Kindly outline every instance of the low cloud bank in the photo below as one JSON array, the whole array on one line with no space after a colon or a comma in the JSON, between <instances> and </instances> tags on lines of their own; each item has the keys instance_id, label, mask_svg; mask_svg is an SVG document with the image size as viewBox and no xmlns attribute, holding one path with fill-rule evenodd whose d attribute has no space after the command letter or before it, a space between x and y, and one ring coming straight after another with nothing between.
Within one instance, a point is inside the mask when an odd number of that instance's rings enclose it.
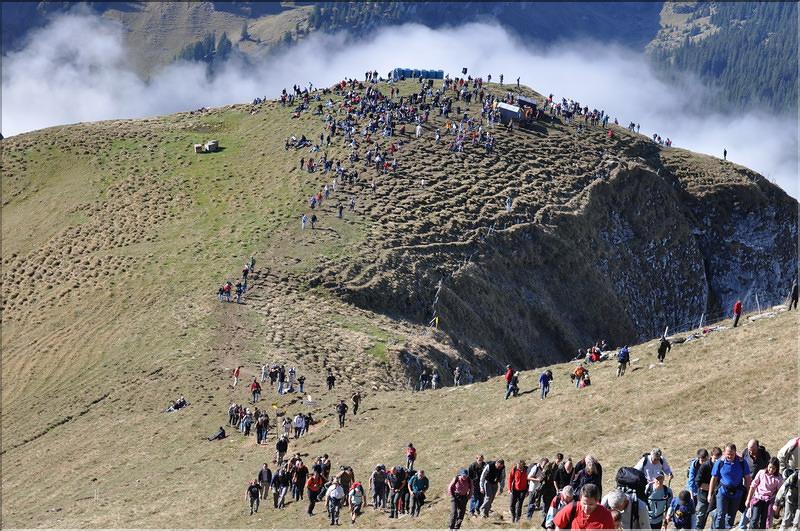
<instances>
[{"instance_id":1,"label":"low cloud bank","mask_svg":"<svg viewBox=\"0 0 800 531\"><path fill-rule=\"evenodd\" d=\"M274 97L294 84L328 86L346 77L362 77L365 71L375 69L382 75L397 67L443 70L456 77L465 66L471 75L492 75L495 82L502 72L508 85L519 81L542 93L572 98L591 108L604 109L623 126L632 121L641 124L641 133L672 138L673 145L718 156L727 148L729 160L751 167L772 180L794 197L800 196L798 180L798 130L795 117L751 112L727 115L707 111L702 105L711 96L700 84L687 79L677 88L659 80L640 53L596 42L562 43L545 49L526 46L498 25L474 24L435 30L415 24L386 28L365 39L353 39L345 34L315 34L301 43L253 67L231 62L212 78L207 77L205 65L184 63L169 65L146 82L135 74L127 58L123 29L115 23L87 13L73 13L59 17L31 36L28 46L2 58L2 132L6 136L60 124L118 118L135 118L248 101L258 96Z\"/></svg>"}]
</instances>

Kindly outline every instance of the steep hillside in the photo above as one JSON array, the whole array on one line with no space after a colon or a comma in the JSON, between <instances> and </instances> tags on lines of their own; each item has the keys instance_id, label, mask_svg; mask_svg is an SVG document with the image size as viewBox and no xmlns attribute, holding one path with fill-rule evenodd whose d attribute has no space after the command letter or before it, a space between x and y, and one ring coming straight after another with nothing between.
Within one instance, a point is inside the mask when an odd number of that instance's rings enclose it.
<instances>
[{"instance_id":1,"label":"steep hillside","mask_svg":"<svg viewBox=\"0 0 800 531\"><path fill-rule=\"evenodd\" d=\"M308 391L313 403L295 396L279 397L269 387L261 404L275 403L281 412L313 411L319 421L305 437L290 443L290 452L300 452L306 461L328 452L335 469L344 464L352 466L357 479L364 482L375 464L402 465L405 445L411 441L418 449L417 467L426 471L432 485L420 518L388 519L388 514L367 509L357 526L368 528L445 528L450 505L442 492L457 469L467 465L476 454L531 462L559 451L576 460L589 452L597 456L604 468L604 489L611 488L616 467L632 465L649 447L660 445L675 471L674 488L682 488L686 465L699 446L709 448L732 441L741 446L757 436L773 455L797 430L796 357L798 314L794 312L711 333L705 337L674 346L663 367L655 363L655 341L631 348L633 363L626 376L617 379L613 361L592 367L593 386L578 391L568 381L572 364L551 365L555 378L551 395L544 403L538 399L538 371L522 372L520 397L503 401L503 383L498 376L484 383L412 394L407 391L368 393L359 415L349 417L345 430L337 428L332 406L337 396L347 396L342 390L324 391L322 381L311 381ZM230 391L226 375L198 370L187 376L178 371L155 374L137 384L137 396L120 387L107 399L27 445L3 453L3 512L5 525L19 527L177 527L189 525L235 528L287 528L327 526L321 506L314 517L305 516L306 502L291 502L280 512L265 502L256 516L249 516L243 498L245 487L264 461L271 459L275 433L264 448L230 428L230 438L211 444L203 438L225 422L229 400L245 401L246 390ZM509 524L508 494L498 496L490 520L467 520L465 529ZM190 406L176 414L160 413L164 395L187 390ZM765 371L790 374L731 394L731 374L740 382L764 382ZM56 485L37 479L50 477ZM775 396L784 397L776 408Z\"/></svg>"},{"instance_id":2,"label":"steep hillside","mask_svg":"<svg viewBox=\"0 0 800 531\"><path fill-rule=\"evenodd\" d=\"M298 366L307 377L314 403L304 406L326 416L336 395L321 391L326 367L337 372L341 397L358 388L369 393L365 408L383 408L368 429L378 427L392 407L403 413L407 397L401 390L425 368L438 367L446 384L456 363L480 380L508 361L526 369L568 360L576 349L603 336L613 342L633 342L728 308L733 298L759 294L762 305L782 298L797 267L797 203L752 171L712 158L657 145L612 125L613 139L597 125L579 132L575 123L541 122L529 131L489 128L497 140L493 155L468 142L462 153L448 150L452 135L435 144L432 131L446 122L434 112L420 139L400 134L396 173L384 174L357 162L358 180L340 180L332 197L318 209L319 227L301 231L299 219L308 201L333 176L299 170L299 159L320 154L283 148L291 134L317 140L324 118L270 102L192 112L138 121L121 120L52 128L3 140L2 255L2 401L3 515L8 526L35 526L216 525L243 525L236 516L220 509L236 497L252 441L207 445L201 438L221 423L228 403L243 396L227 387L230 368L243 364L247 380L264 360ZM226 279L234 279L251 255L258 259L244 305L218 303L215 289ZM391 446L366 438L356 454L339 454L361 467ZM326 154L349 168L350 148L336 135ZM163 416L159 411L182 393L193 405L179 415ZM411 415L403 415L397 433L427 436ZM314 437L321 450L342 439L330 438L327 417ZM219 139L221 152L196 155L192 144ZM336 205L357 197L355 211L336 217ZM277 411L300 406L295 396L275 399ZM334 100L330 111L343 118L342 94L323 95ZM419 88L410 81L398 85L404 99ZM478 105L456 102L464 113L477 117ZM207 511L188 520L189 501ZM515 198L510 214L502 205L509 194ZM457 442L468 455L474 452L467 439ZM440 328L426 326L435 311ZM486 89L500 96L506 92L493 84ZM196 479L210 487L198 495ZM584 434L575 432L576 452ZM52 483L34 481L47 473Z\"/></svg>"}]
</instances>

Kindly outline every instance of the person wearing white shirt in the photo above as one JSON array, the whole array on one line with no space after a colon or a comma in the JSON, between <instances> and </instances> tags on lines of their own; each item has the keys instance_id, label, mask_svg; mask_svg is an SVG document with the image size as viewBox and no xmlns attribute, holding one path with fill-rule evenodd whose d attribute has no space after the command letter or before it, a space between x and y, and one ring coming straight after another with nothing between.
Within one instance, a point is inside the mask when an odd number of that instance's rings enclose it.
<instances>
[{"instance_id":1,"label":"person wearing white shirt","mask_svg":"<svg viewBox=\"0 0 800 531\"><path fill-rule=\"evenodd\" d=\"M325 495L328 503L328 508L331 520L330 525L339 525L339 514L341 505L345 495L344 491L340 484L338 479L334 479L332 483L328 488Z\"/></svg>"},{"instance_id":2,"label":"person wearing white shirt","mask_svg":"<svg viewBox=\"0 0 800 531\"><path fill-rule=\"evenodd\" d=\"M634 468L643 472L648 482L649 483L653 483L659 472L663 472L663 474L671 479L673 478L673 473L665 457L663 457L662 452L660 448L653 448L649 455L643 456Z\"/></svg>"}]
</instances>

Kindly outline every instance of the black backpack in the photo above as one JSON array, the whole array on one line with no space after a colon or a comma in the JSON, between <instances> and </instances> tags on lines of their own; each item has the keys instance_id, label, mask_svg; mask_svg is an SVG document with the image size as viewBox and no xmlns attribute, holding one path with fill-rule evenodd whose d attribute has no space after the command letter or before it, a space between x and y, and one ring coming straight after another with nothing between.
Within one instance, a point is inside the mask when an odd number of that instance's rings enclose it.
<instances>
[{"instance_id":1,"label":"black backpack","mask_svg":"<svg viewBox=\"0 0 800 531\"><path fill-rule=\"evenodd\" d=\"M641 471L633 467L621 467L616 474L616 486L624 491L630 491L636 494L639 500L647 502L646 488L648 483L645 474Z\"/></svg>"}]
</instances>

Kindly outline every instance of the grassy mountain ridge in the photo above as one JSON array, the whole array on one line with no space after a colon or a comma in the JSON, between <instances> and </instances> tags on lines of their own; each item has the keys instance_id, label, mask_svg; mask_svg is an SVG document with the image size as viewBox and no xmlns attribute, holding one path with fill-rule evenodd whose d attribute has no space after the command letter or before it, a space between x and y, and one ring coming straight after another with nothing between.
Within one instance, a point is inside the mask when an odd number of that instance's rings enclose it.
<instances>
[{"instance_id":1,"label":"grassy mountain ridge","mask_svg":"<svg viewBox=\"0 0 800 531\"><path fill-rule=\"evenodd\" d=\"M410 410L436 413L431 422L445 423L454 404L477 399L498 383L436 394L448 399L414 405L404 387L424 368L438 367L449 383L447 368L460 362L482 378L515 353L484 332L492 327L546 341L549 326L573 327L578 342L624 325L624 306L608 305L602 330L596 319L533 321L524 328L495 316L466 334L456 305L476 315L503 293L510 308L524 308L540 294L504 268L525 262L539 233L578 243L586 224L564 220L588 212L602 220L614 212L593 207L653 189L688 210L714 204L713 229L724 231L729 215L758 206L783 224L764 214L763 226L779 235L776 249L789 253L778 262L781 276L796 257L781 242L796 242L796 225L784 211L797 205L751 170L683 150L659 148L612 125L613 139L598 127L579 135L574 124L548 123L529 133L497 130L496 155L482 158L479 146L455 154L433 143L431 127L444 124L435 116L420 140L404 136L397 175L383 176L359 166L360 181L340 184L332 200L322 204L319 230L300 231L299 220L309 197L330 177L298 170L298 158L309 153L284 149L284 140L293 134L316 138L322 119L268 102L137 120L118 120L51 128L3 140L2 447L4 520L12 526L103 526L246 525L238 514L227 510L241 495L242 478L268 453L237 437L215 446L202 440L222 423L230 400L243 401L244 390L227 388L229 370L242 363L248 380L265 360L297 365L308 377L313 404L301 405L295 396L265 400L282 412L311 407L322 421L302 451L316 452L357 443L359 452L335 452L361 470L385 460L395 441L369 437L393 432L376 413L397 412L399 445L432 435ZM332 400L357 388L368 392L363 439L330 432ZM225 278L234 278L251 255L258 259L246 305L220 304L215 289ZM445 443L426 442L439 492L456 456ZM442 295L442 330L426 327L434 283L456 267ZM522 367L538 367L567 359L571 350L537 350L514 360ZM494 254L479 241L487 224L511 252ZM770 336L790 343L791 316L769 321ZM189 397L191 407L175 416L159 412L180 393ZM735 331L742 347L764 356L763 344L751 345L747 340L762 324ZM196 155L191 145L215 137L224 149L220 153ZM327 366L335 369L340 383L336 393L324 393L322 377ZM357 211L336 219L335 204L357 195ZM420 525L439 525L447 505L440 501ZM784 280L760 275L752 268L764 291L782 289ZM471 456L477 425L454 445ZM345 161L349 151L335 139L328 156ZM581 452L587 433L577 430L566 444ZM501 204L509 189L515 192L515 210L509 215ZM553 269L541 268L536 276L559 288ZM288 512L266 525L301 525ZM726 237L738 252L748 252L752 242ZM410 80L398 86L405 97L418 88ZM775 362L786 365L790 349L781 347ZM688 392L714 393L700 380ZM523 439L487 450L508 451ZM419 306L405 307L410 294L418 298ZM491 282L473 291L484 273ZM708 362L710 382L719 369ZM715 356L714 346L697 356ZM650 226L635 229L647 238ZM573 403L565 394L560 407ZM608 229L609 237L627 233Z\"/></svg>"}]
</instances>

